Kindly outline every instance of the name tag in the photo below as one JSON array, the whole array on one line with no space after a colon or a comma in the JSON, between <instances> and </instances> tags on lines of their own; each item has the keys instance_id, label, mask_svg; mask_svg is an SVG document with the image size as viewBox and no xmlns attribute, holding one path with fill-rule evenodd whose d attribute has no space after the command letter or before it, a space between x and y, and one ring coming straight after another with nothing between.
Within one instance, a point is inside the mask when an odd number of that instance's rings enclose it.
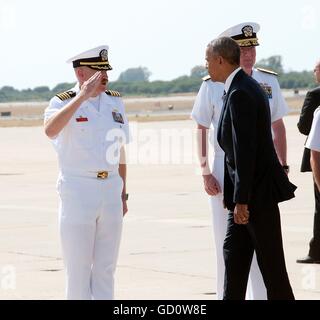
<instances>
[{"instance_id":1,"label":"name tag","mask_svg":"<svg viewBox=\"0 0 320 320\"><path fill-rule=\"evenodd\" d=\"M84 117L83 117L76 118L76 121L79 122L87 122L88 120L88 118Z\"/></svg>"},{"instance_id":2,"label":"name tag","mask_svg":"<svg viewBox=\"0 0 320 320\"><path fill-rule=\"evenodd\" d=\"M113 118L115 122L124 124L124 121L121 113L113 111L112 114Z\"/></svg>"}]
</instances>

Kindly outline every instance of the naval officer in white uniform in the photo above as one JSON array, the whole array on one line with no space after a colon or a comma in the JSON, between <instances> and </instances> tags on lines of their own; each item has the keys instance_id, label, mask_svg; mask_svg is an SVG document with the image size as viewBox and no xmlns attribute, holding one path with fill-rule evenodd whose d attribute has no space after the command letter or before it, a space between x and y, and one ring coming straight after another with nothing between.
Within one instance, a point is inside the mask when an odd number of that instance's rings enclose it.
<instances>
[{"instance_id":1,"label":"naval officer in white uniform","mask_svg":"<svg viewBox=\"0 0 320 320\"><path fill-rule=\"evenodd\" d=\"M224 154L217 142L217 129L223 102L223 98L224 84L211 81L210 77L205 77L198 94L191 115L198 125L198 147L202 174L204 183L204 187L209 196L210 205L213 217L213 225L216 250L217 276L217 299L223 299L224 273L225 271L223 253L223 244L225 237L227 226L227 218L228 212L223 206L223 194L221 193L223 189L224 159ZM258 44L257 33L260 28L258 24L249 22L237 25L229 29L219 36L228 36L234 38L239 44L241 51L240 63L242 68L259 82L268 95L271 113L274 142L279 158L285 170L289 169L286 163L286 140L285 129L282 118L288 113L288 108L282 96L278 82L274 73L270 71L254 69L255 57L248 62L247 56L245 50L252 50L255 54L255 48ZM251 267L246 298L252 300L267 300L267 294L261 273L256 259L256 255L254 255ZM211 129L209 140L214 152L214 157L211 165L210 160L207 143L208 129Z\"/></svg>"},{"instance_id":2,"label":"naval officer in white uniform","mask_svg":"<svg viewBox=\"0 0 320 320\"><path fill-rule=\"evenodd\" d=\"M78 82L74 88L56 95L45 110L45 133L52 141L58 157L60 171L57 186L60 197L59 224L63 258L66 271L66 294L68 299L114 299L114 278L121 235L123 215L127 212L126 175L125 153L124 146L129 140L129 129L124 106L118 92L107 90L108 78L107 71L112 69L108 60L108 46L101 46L81 53L67 61L73 65Z\"/></svg>"}]
</instances>

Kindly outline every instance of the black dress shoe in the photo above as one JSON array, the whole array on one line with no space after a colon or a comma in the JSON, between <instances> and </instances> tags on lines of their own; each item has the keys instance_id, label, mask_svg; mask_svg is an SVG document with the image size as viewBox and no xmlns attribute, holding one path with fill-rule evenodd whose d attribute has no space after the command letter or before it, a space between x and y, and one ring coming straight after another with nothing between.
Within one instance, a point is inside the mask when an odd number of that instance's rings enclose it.
<instances>
[{"instance_id":1,"label":"black dress shoe","mask_svg":"<svg viewBox=\"0 0 320 320\"><path fill-rule=\"evenodd\" d=\"M305 258L297 259L296 262L299 263L314 264L320 264L320 259L315 259L308 255L309 256L303 257Z\"/></svg>"}]
</instances>

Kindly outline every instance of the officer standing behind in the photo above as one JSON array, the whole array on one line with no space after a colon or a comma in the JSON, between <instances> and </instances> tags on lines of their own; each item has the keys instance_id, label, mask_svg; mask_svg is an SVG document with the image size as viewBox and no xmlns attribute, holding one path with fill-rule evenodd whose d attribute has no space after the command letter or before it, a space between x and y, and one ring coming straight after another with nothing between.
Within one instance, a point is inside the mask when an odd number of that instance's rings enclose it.
<instances>
[{"instance_id":1,"label":"officer standing behind","mask_svg":"<svg viewBox=\"0 0 320 320\"><path fill-rule=\"evenodd\" d=\"M45 133L52 141L58 156L59 166L58 191L60 196L59 225L63 257L66 270L67 286L67 299L113 299L114 293L114 277L121 235L123 215L127 212L126 175L125 153L124 146L129 140L129 129L124 106L118 92L107 90L108 77L107 71L112 69L108 61L108 46L102 46L83 52L67 61L73 65L78 82L75 87L68 91L58 94L53 98L45 111Z\"/></svg>"},{"instance_id":2,"label":"officer standing behind","mask_svg":"<svg viewBox=\"0 0 320 320\"><path fill-rule=\"evenodd\" d=\"M313 228L313 237L310 241L309 246L309 252L307 256L301 259L297 259L297 263L320 263L320 195L319 188L314 180L314 186L315 208ZM308 92L305 99L301 112L300 117L298 124L298 128L301 133L305 135L309 135L313 121L313 116L315 111L320 105L320 85L318 87ZM313 171L310 165L310 150L307 146L304 151L303 156L301 167L301 172L308 172ZM314 73L316 82L320 84L320 60L316 65L314 69ZM314 154L318 155L318 152L314 150Z\"/></svg>"}]
</instances>

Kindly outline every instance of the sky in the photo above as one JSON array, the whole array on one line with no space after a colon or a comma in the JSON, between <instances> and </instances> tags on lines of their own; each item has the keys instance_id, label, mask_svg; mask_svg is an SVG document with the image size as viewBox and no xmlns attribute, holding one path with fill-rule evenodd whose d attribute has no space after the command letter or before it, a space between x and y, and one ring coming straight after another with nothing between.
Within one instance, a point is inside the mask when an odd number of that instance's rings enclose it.
<instances>
[{"instance_id":1,"label":"sky","mask_svg":"<svg viewBox=\"0 0 320 320\"><path fill-rule=\"evenodd\" d=\"M247 21L259 22L261 29L258 35L260 45L257 49L257 60L275 55L282 55L285 70L312 70L316 61L320 58L320 20L317 15L320 11L320 0L291 1L269 0L242 1L190 0L94 0L87 1L75 0L0 0L0 88L7 85L20 89L25 89L45 85L52 88L58 83L75 81L72 65L64 63L67 59L85 50L104 44L109 45L109 61L113 68L109 73L109 79L115 82L122 71L134 67L147 67L152 73L150 80L170 80L182 75L190 74L190 70L196 65L203 65L206 45L226 29L236 24Z\"/></svg>"}]
</instances>

